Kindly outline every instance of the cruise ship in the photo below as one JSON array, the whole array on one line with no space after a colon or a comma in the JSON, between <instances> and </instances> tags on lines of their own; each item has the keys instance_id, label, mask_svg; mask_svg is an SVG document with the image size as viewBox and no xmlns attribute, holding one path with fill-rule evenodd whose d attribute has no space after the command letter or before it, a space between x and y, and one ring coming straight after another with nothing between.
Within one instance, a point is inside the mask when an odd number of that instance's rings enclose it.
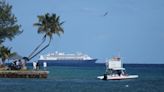
<instances>
[{"instance_id":1,"label":"cruise ship","mask_svg":"<svg viewBox=\"0 0 164 92\"><path fill-rule=\"evenodd\" d=\"M47 62L48 65L68 65L83 64L81 65L86 64L93 64L95 63L97 59L93 58L92 58L86 54L80 53L69 53L57 52L57 51L54 53L49 53L45 55L40 55L38 62L41 64L43 64L43 62Z\"/></svg>"}]
</instances>

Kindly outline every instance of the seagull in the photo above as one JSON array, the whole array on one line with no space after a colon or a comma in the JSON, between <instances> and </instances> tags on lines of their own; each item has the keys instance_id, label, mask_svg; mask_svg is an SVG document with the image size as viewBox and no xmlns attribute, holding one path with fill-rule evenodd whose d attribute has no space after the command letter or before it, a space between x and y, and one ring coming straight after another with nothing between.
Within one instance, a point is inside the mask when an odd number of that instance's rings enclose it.
<instances>
[{"instance_id":1,"label":"seagull","mask_svg":"<svg viewBox=\"0 0 164 92\"><path fill-rule=\"evenodd\" d=\"M105 12L103 16L109 15L108 14L108 12L109 11Z\"/></svg>"}]
</instances>

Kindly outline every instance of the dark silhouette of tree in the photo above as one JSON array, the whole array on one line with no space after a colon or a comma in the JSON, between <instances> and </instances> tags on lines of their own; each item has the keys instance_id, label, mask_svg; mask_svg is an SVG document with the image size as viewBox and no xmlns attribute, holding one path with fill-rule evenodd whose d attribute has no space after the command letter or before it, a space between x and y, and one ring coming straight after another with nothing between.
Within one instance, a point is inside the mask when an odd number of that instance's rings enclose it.
<instances>
[{"instance_id":1,"label":"dark silhouette of tree","mask_svg":"<svg viewBox=\"0 0 164 92\"><path fill-rule=\"evenodd\" d=\"M0 56L2 60L2 61L4 65L5 60L11 55L10 48L4 47L6 46L1 46L0 49Z\"/></svg>"},{"instance_id":2,"label":"dark silhouette of tree","mask_svg":"<svg viewBox=\"0 0 164 92\"><path fill-rule=\"evenodd\" d=\"M20 29L20 25L17 24L17 19L14 14L13 15L11 10L12 8L13 7L4 1L2 0L0 2L0 44L1 44L7 39L11 40L17 35L21 33L23 31L18 30Z\"/></svg>"},{"instance_id":3,"label":"dark silhouette of tree","mask_svg":"<svg viewBox=\"0 0 164 92\"><path fill-rule=\"evenodd\" d=\"M11 41L13 38L23 32L20 30L20 25L17 24L17 19L14 14L13 14L11 10L12 10L12 6L5 2L5 0L1 0L0 3L0 59L1 57L2 61L5 61L11 53L10 52L11 49L8 48L3 45L3 42L7 39L8 39Z\"/></svg>"}]
</instances>

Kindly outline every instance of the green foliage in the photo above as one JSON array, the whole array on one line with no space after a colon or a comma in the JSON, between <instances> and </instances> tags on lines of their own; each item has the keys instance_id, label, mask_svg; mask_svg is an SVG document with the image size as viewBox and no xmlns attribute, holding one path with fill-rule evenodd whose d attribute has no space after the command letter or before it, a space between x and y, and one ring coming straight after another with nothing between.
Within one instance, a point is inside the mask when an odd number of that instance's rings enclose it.
<instances>
[{"instance_id":1,"label":"green foliage","mask_svg":"<svg viewBox=\"0 0 164 92\"><path fill-rule=\"evenodd\" d=\"M17 24L17 19L13 13L12 15L12 10L11 12L12 6L7 3L3 0L1 0L0 3L0 44L1 44L7 39L11 40L17 35L21 33L23 31L18 30L20 29L20 25Z\"/></svg>"},{"instance_id":2,"label":"green foliage","mask_svg":"<svg viewBox=\"0 0 164 92\"><path fill-rule=\"evenodd\" d=\"M2 60L3 61L4 61L9 57L11 52L10 53L10 48L8 48L4 46L0 46L0 56Z\"/></svg>"},{"instance_id":3,"label":"green foliage","mask_svg":"<svg viewBox=\"0 0 164 92\"><path fill-rule=\"evenodd\" d=\"M60 22L60 16L55 15L57 14L53 14L45 13L47 14L38 16L38 22L33 24L35 25L33 26L37 26L38 28L38 34L43 34L43 38L41 44L39 44L29 56L29 58L28 56L29 60L31 59L40 53L44 50L49 46L54 35L57 34L59 37L61 33L64 33L64 31L62 27L62 26L64 22ZM37 52L36 52L47 39L46 39L48 36L49 40L49 41L47 45L42 48L42 49Z\"/></svg>"},{"instance_id":4,"label":"green foliage","mask_svg":"<svg viewBox=\"0 0 164 92\"><path fill-rule=\"evenodd\" d=\"M17 24L17 19L14 14L13 14L11 10L12 10L12 6L5 2L5 0L0 0L0 58L1 58L3 62L10 56L14 54L15 53L11 53L11 48L5 47L3 44L3 42L7 39L9 39L11 41L15 36L19 35L22 31L18 30L20 29L20 25Z\"/></svg>"},{"instance_id":5,"label":"green foliage","mask_svg":"<svg viewBox=\"0 0 164 92\"><path fill-rule=\"evenodd\" d=\"M65 22L61 22L60 24L60 16L55 15L57 14L53 14L45 13L47 14L38 16L38 23L33 23L35 24L33 25L38 27L38 31L36 31L40 34L44 34L45 39L47 37L49 37L51 39L53 36L54 35L56 34L60 36L61 33L64 33L64 31L62 27L62 24Z\"/></svg>"}]
</instances>

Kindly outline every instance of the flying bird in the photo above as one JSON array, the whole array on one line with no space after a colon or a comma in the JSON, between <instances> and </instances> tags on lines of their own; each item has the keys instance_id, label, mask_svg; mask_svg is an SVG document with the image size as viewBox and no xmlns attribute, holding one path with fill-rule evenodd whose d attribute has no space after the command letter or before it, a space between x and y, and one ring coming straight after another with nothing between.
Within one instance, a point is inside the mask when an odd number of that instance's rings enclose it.
<instances>
[{"instance_id":1,"label":"flying bird","mask_svg":"<svg viewBox=\"0 0 164 92\"><path fill-rule=\"evenodd\" d=\"M103 16L107 16L108 15L108 11L106 12L105 12Z\"/></svg>"}]
</instances>

